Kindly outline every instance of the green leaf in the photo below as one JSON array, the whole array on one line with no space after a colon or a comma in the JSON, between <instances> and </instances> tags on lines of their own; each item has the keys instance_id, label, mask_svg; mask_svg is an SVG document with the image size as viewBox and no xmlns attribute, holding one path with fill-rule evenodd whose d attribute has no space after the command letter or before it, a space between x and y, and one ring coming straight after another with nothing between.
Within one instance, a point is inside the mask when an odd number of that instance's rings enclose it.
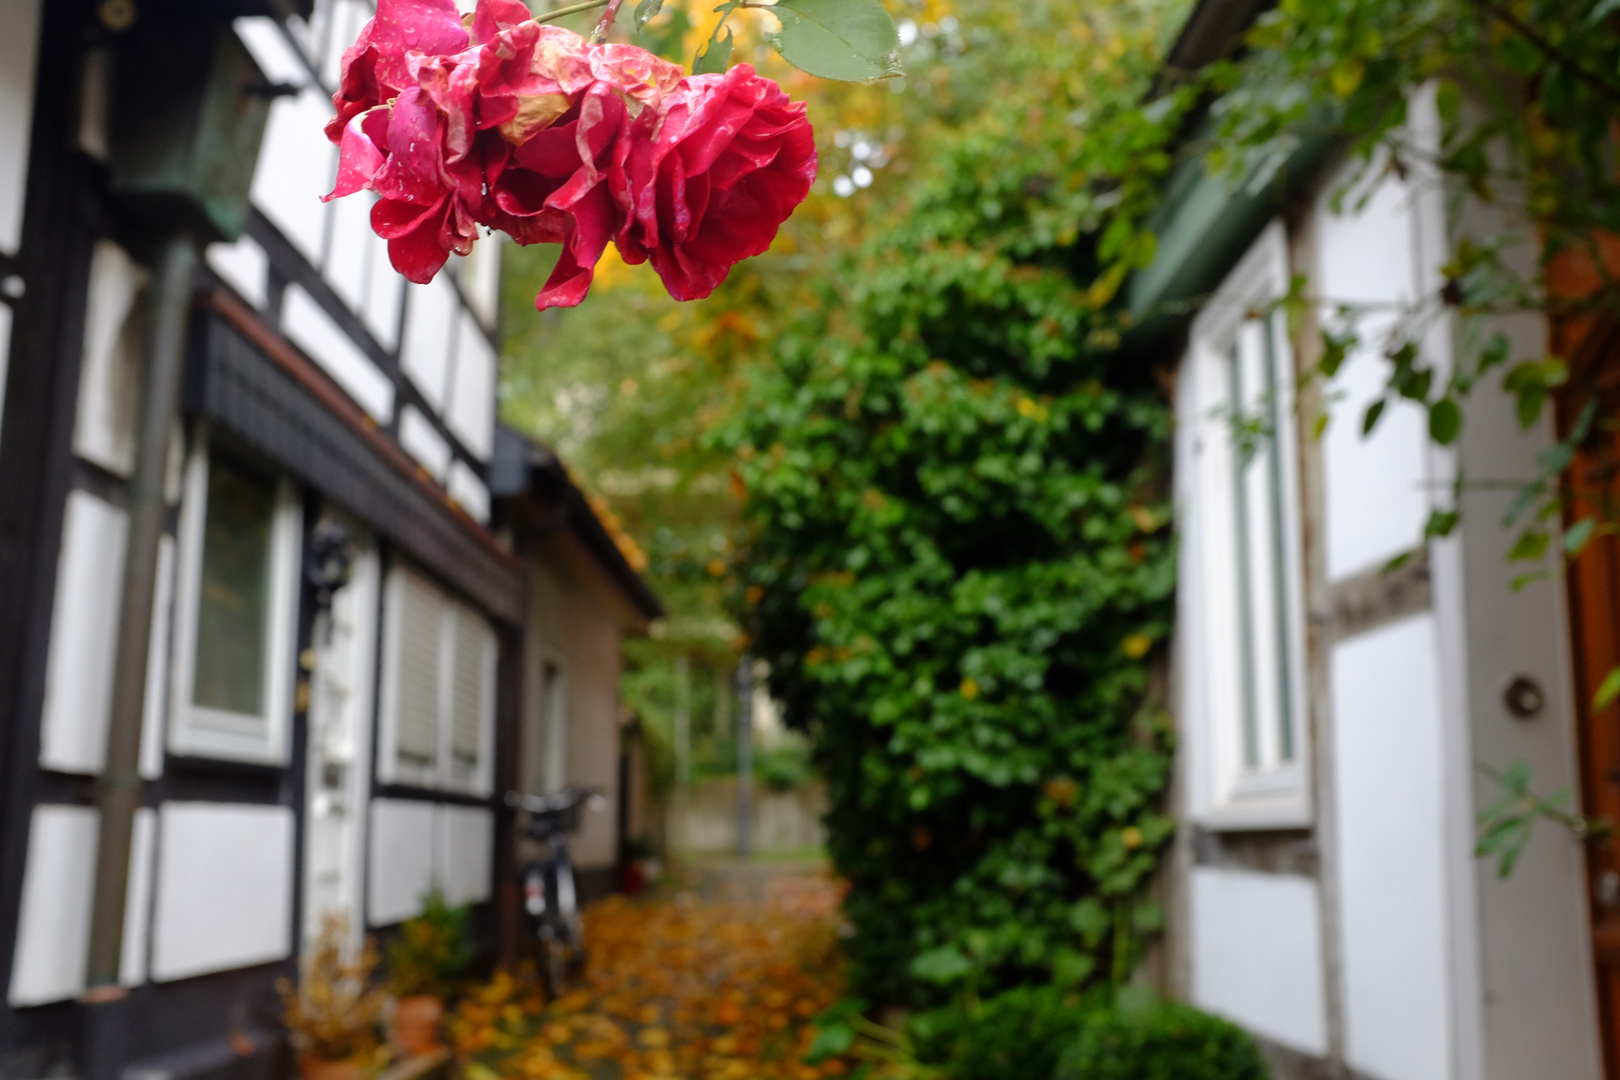
<instances>
[{"instance_id":1,"label":"green leaf","mask_svg":"<svg viewBox=\"0 0 1620 1080\"><path fill-rule=\"evenodd\" d=\"M953 944L948 944L924 952L915 957L910 966L910 972L916 979L938 984L947 984L958 980L972 970L974 964Z\"/></svg>"},{"instance_id":2,"label":"green leaf","mask_svg":"<svg viewBox=\"0 0 1620 1080\"><path fill-rule=\"evenodd\" d=\"M1454 510L1447 511L1433 510L1425 526L1424 535L1426 540L1449 536L1454 530L1460 519L1459 513Z\"/></svg>"},{"instance_id":3,"label":"green leaf","mask_svg":"<svg viewBox=\"0 0 1620 1080\"><path fill-rule=\"evenodd\" d=\"M1058 952L1053 962L1053 982L1060 986L1076 986L1082 984L1095 971L1097 957L1071 949L1063 949Z\"/></svg>"},{"instance_id":4,"label":"green leaf","mask_svg":"<svg viewBox=\"0 0 1620 1080\"><path fill-rule=\"evenodd\" d=\"M1333 378L1341 367L1348 353L1357 343L1357 336L1352 332L1341 334L1335 334L1329 331L1322 331L1323 354L1318 367L1327 378Z\"/></svg>"},{"instance_id":5,"label":"green leaf","mask_svg":"<svg viewBox=\"0 0 1620 1080\"><path fill-rule=\"evenodd\" d=\"M1563 542L1566 554L1573 558L1579 555L1591 538L1597 525L1596 518L1588 517L1577 522L1566 530L1563 538Z\"/></svg>"},{"instance_id":6,"label":"green leaf","mask_svg":"<svg viewBox=\"0 0 1620 1080\"><path fill-rule=\"evenodd\" d=\"M648 22L659 14L663 4L663 0L640 0L634 10L634 21L638 30L646 26Z\"/></svg>"},{"instance_id":7,"label":"green leaf","mask_svg":"<svg viewBox=\"0 0 1620 1080\"><path fill-rule=\"evenodd\" d=\"M728 68L734 45L734 36L728 31L724 38L717 37L710 41L704 51L693 62L693 75L710 74L723 74Z\"/></svg>"},{"instance_id":8,"label":"green leaf","mask_svg":"<svg viewBox=\"0 0 1620 1080\"><path fill-rule=\"evenodd\" d=\"M864 81L900 75L897 53L899 38L893 20L878 0L780 0L770 9L782 25L779 32L766 38L788 62L814 76L845 81Z\"/></svg>"},{"instance_id":9,"label":"green leaf","mask_svg":"<svg viewBox=\"0 0 1620 1080\"><path fill-rule=\"evenodd\" d=\"M807 1064L814 1065L827 1059L844 1054L853 1046L856 1038L856 1030L847 1023L835 1022L820 1028L804 1059Z\"/></svg>"},{"instance_id":10,"label":"green leaf","mask_svg":"<svg viewBox=\"0 0 1620 1080\"><path fill-rule=\"evenodd\" d=\"M1363 436L1369 435L1375 428L1386 405L1385 399L1379 399L1371 404L1367 409L1364 415L1362 427Z\"/></svg>"},{"instance_id":11,"label":"green leaf","mask_svg":"<svg viewBox=\"0 0 1620 1080\"><path fill-rule=\"evenodd\" d=\"M1447 446L1454 442L1460 432L1462 425L1462 414L1456 402L1448 396L1433 403L1429 409L1429 430L1431 438L1440 445Z\"/></svg>"},{"instance_id":12,"label":"green leaf","mask_svg":"<svg viewBox=\"0 0 1620 1080\"><path fill-rule=\"evenodd\" d=\"M1528 529L1520 534L1509 553L1509 561L1537 561L1546 553L1551 537L1546 531L1538 529Z\"/></svg>"},{"instance_id":13,"label":"green leaf","mask_svg":"<svg viewBox=\"0 0 1620 1080\"><path fill-rule=\"evenodd\" d=\"M1594 711L1604 709L1620 695L1620 666L1616 666L1607 673L1594 695L1592 706Z\"/></svg>"}]
</instances>

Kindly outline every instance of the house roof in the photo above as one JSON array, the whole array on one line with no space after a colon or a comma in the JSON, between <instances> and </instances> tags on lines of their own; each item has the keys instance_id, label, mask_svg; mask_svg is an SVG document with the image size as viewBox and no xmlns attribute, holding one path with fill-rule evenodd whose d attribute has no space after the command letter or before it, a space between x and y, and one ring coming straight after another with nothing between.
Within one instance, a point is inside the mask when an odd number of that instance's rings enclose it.
<instances>
[{"instance_id":1,"label":"house roof","mask_svg":"<svg viewBox=\"0 0 1620 1080\"><path fill-rule=\"evenodd\" d=\"M661 618L665 613L662 603L640 574L634 562L645 563L630 537L622 532L606 507L599 504L576 482L553 449L504 424L499 424L487 477L491 495L500 500L528 500L538 505L541 513L529 517L529 528L541 533L569 527L634 606L648 619Z\"/></svg>"},{"instance_id":2,"label":"house roof","mask_svg":"<svg viewBox=\"0 0 1620 1080\"><path fill-rule=\"evenodd\" d=\"M1161 203L1146 223L1159 239L1153 261L1131 275L1123 291L1126 307L1136 323L1126 335L1127 351L1149 355L1161 352L1264 228L1289 200L1308 190L1332 155L1337 139L1325 132L1302 136L1286 163L1264 176L1231 177L1207 172L1202 153L1182 162L1169 178ZM1161 93L1205 66L1242 48L1244 33L1274 0L1199 0L1167 56L1153 93ZM1206 107L1193 112L1180 136L1184 146L1208 123Z\"/></svg>"}]
</instances>

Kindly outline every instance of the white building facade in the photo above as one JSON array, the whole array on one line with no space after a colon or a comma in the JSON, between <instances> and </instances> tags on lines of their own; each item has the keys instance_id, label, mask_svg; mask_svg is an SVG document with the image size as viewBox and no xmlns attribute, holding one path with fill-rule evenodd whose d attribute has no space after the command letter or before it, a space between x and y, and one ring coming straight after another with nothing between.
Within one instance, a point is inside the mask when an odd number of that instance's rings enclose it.
<instances>
[{"instance_id":1,"label":"white building facade","mask_svg":"<svg viewBox=\"0 0 1620 1080\"><path fill-rule=\"evenodd\" d=\"M1338 161L1332 146L1306 151L1307 167L1258 194L1217 181L1163 210L1161 262L1138 278L1133 302L1145 308L1179 292L1206 296L1175 355L1175 501L1180 543L1180 591L1172 673L1180 739L1175 808L1184 823L1171 860L1170 983L1181 997L1244 1025L1265 1043L1281 1077L1348 1075L1378 1080L1596 1080L1604 1075L1585 850L1566 830L1543 825L1509 878L1474 854L1476 814L1502 794L1484 770L1527 761L1539 792L1580 791L1580 724L1565 583L1556 572L1515 590L1503 520L1512 484L1465 487L1460 527L1447 539L1424 540L1430 510L1451 506L1455 476L1520 480L1536 475L1536 455L1555 440L1551 422L1525 433L1497 379L1474 389L1462 437L1449 449L1431 443L1423 409L1393 400L1371 436L1362 436L1363 412L1385 390L1387 333L1398 316L1435 293L1455 238L1497 226L1478 208L1456 211L1434 177ZM1320 357L1320 329L1341 327L1345 304L1359 310L1358 344L1333 380L1306 379ZM1448 318L1424 332L1423 358L1446 372L1463 345ZM1542 355L1549 328L1529 316L1499 320L1517 355ZM1431 99L1413 99L1406 136L1414 146L1436 145L1439 122ZM1312 310L1292 321L1280 304L1297 274L1306 276ZM1203 259L1202 281L1171 280L1196 254ZM1361 187L1338 208L1334 196L1362 175Z\"/></svg>"}]
</instances>

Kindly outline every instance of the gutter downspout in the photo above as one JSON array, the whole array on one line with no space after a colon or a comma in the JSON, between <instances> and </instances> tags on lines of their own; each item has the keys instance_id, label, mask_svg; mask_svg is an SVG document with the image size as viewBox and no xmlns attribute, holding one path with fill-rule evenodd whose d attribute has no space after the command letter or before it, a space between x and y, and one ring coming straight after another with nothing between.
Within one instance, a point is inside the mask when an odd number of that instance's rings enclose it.
<instances>
[{"instance_id":1,"label":"gutter downspout","mask_svg":"<svg viewBox=\"0 0 1620 1080\"><path fill-rule=\"evenodd\" d=\"M170 433L177 417L197 251L192 239L183 233L171 236L161 247L156 268L151 319L147 335L135 467L128 486L128 530L104 768L96 788L99 822L85 996L86 1003L114 1002L128 993L119 984L134 816L141 802L140 751L159 547L168 511L165 488Z\"/></svg>"}]
</instances>

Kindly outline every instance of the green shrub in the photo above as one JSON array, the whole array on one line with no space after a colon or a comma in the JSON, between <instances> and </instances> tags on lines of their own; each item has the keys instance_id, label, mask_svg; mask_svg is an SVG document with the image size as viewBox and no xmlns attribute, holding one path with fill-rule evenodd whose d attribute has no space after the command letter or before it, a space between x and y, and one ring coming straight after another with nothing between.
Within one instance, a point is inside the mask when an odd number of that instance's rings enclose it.
<instances>
[{"instance_id":1,"label":"green shrub","mask_svg":"<svg viewBox=\"0 0 1620 1080\"><path fill-rule=\"evenodd\" d=\"M448 997L471 963L473 951L468 924L469 907L451 907L436 887L423 896L423 913L402 923L399 936L386 948L389 989L397 998L419 995Z\"/></svg>"},{"instance_id":2,"label":"green shrub","mask_svg":"<svg viewBox=\"0 0 1620 1080\"><path fill-rule=\"evenodd\" d=\"M1050 1076L1064 1047L1074 1040L1098 1005L1094 994L1085 997L1073 991L1051 986L1029 986L1007 991L985 1002L976 1014L962 1023L955 1038L947 1070L953 1080L1036 1080Z\"/></svg>"},{"instance_id":3,"label":"green shrub","mask_svg":"<svg viewBox=\"0 0 1620 1080\"><path fill-rule=\"evenodd\" d=\"M1252 1038L1237 1026L1181 1003L1132 1000L1127 997L1113 1007L1089 1014L1079 1034L1062 1053L1052 1080L1268 1080L1270 1074Z\"/></svg>"}]
</instances>

